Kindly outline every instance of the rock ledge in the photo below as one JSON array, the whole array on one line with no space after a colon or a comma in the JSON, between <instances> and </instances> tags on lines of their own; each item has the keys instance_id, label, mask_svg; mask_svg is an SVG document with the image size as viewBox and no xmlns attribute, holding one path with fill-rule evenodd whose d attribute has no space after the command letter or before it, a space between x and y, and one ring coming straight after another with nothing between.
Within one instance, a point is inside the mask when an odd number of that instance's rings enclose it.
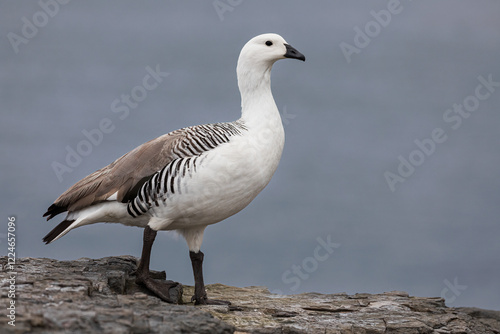
<instances>
[{"instance_id":1,"label":"rock ledge","mask_svg":"<svg viewBox=\"0 0 500 334\"><path fill-rule=\"evenodd\" d=\"M212 298L230 300L232 306L204 306L194 307L189 301L194 289L184 285L184 305L171 305L163 302L135 284L134 271L137 265L137 258L129 256L118 256L94 260L86 258L73 261L59 261L51 259L26 258L18 259L15 268L16 273L15 327L8 324L9 288L10 272L5 270L8 258L0 256L2 287L0 293L2 309L6 310L0 325L0 333L217 333L352 333L424 333L441 334L476 333L487 334L500 333L500 311L491 311L474 308L447 308L442 298L429 298L413 297L404 292L389 292L382 294L332 294L328 295L311 293L288 296L273 295L264 287L237 288L219 284L207 285L207 291ZM156 273L157 277L165 279L164 273Z\"/></svg>"}]
</instances>

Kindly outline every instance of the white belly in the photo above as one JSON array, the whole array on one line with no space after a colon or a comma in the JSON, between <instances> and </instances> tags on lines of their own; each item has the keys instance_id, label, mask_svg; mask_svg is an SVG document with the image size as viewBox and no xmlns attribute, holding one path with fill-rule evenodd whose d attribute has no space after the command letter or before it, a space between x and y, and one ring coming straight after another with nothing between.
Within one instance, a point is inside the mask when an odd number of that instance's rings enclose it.
<instances>
[{"instance_id":1,"label":"white belly","mask_svg":"<svg viewBox=\"0 0 500 334\"><path fill-rule=\"evenodd\" d=\"M252 136L248 133L216 148L201 156L196 171L190 176L185 176L181 181L179 191L168 197L161 205L150 208L150 212L153 217L149 224L154 230L172 230L214 224L237 213L247 206L269 182L277 167L281 156L284 142L283 130L276 133L265 132L258 136Z\"/></svg>"}]
</instances>

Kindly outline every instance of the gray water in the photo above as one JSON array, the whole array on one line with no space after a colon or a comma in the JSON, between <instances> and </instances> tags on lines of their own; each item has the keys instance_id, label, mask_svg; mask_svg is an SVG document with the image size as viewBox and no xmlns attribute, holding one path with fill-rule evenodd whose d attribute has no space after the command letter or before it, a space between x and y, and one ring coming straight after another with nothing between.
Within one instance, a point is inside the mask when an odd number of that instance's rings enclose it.
<instances>
[{"instance_id":1,"label":"gray water","mask_svg":"<svg viewBox=\"0 0 500 334\"><path fill-rule=\"evenodd\" d=\"M101 224L78 228L48 247L40 239L64 217L47 222L41 216L49 205L72 184L144 142L172 130L191 125L238 119L240 111L235 69L239 51L249 38L264 32L277 32L307 57L306 63L286 59L275 64L272 75L273 95L285 121L286 143L281 163L270 185L242 212L206 230L204 242L206 281L240 286L263 285L275 292L286 294L314 291L323 293L405 291L417 296L444 296L450 306L474 306L500 310L500 208L499 147L500 65L500 2L490 1L366 1L346 2L320 1L313 4L296 1L192 1L188 2L74 1L56 6L53 1L0 2L1 195L3 228L0 232L0 254L7 254L6 237L8 216L16 216L16 256L49 257L60 259L93 258L125 254L140 255L143 230L119 225ZM186 243L170 233L160 233L153 249L152 268L166 271L169 278L190 285L193 281ZM153 90L141 89L145 75L157 67L166 74ZM123 94L137 97L129 106L120 100ZM87 154L67 159L68 149ZM84 133L96 135L91 146ZM58 177L53 165L63 168Z\"/></svg>"}]
</instances>

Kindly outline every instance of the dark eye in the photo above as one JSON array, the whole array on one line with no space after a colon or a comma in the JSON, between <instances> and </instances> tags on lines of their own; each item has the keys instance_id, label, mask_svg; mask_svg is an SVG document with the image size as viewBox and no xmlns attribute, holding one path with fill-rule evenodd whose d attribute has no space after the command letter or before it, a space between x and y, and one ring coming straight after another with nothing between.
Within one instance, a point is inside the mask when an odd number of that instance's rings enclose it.
<instances>
[{"instance_id":1,"label":"dark eye","mask_svg":"<svg viewBox=\"0 0 500 334\"><path fill-rule=\"evenodd\" d=\"M266 41L265 44L268 46L270 46L274 44L270 41Z\"/></svg>"}]
</instances>

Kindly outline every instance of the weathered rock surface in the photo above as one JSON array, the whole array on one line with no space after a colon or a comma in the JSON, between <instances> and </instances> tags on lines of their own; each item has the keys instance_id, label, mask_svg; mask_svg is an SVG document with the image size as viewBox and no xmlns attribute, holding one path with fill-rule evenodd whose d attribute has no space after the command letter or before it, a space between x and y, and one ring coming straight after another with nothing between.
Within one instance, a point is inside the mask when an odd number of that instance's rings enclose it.
<instances>
[{"instance_id":1,"label":"weathered rock surface","mask_svg":"<svg viewBox=\"0 0 500 334\"><path fill-rule=\"evenodd\" d=\"M234 328L200 309L192 306L173 305L163 302L157 298L149 295L147 290L135 284L134 272L137 265L137 259L129 256L103 258L96 260L85 258L74 261L59 261L51 259L26 258L18 259L15 266L16 276L16 310L15 327L8 324L7 307L11 301L8 296L10 272L3 270L1 274L2 281L0 294L1 306L4 314L0 323L0 333L217 333L232 333ZM2 268L7 264L7 257L0 257Z\"/></svg>"},{"instance_id":2,"label":"weathered rock surface","mask_svg":"<svg viewBox=\"0 0 500 334\"><path fill-rule=\"evenodd\" d=\"M289 296L273 295L266 288L258 287L238 288L217 284L206 286L210 298L231 300L232 306L194 306L189 302L194 289L184 285L182 299L186 305L172 305L163 302L135 284L134 272L138 260L130 255L95 260L85 258L74 261L62 261L30 258L18 259L15 268L16 273L15 327L8 324L9 288L10 272L3 269L0 274L1 282L0 301L5 314L0 324L0 333L233 333L358 333L482 333L500 333L500 311L491 311L472 308L447 308L441 298L410 297L405 292L390 292L382 294L334 294L328 295L312 293ZM7 264L7 257L0 257L2 268ZM157 272L159 278L166 275Z\"/></svg>"}]
</instances>

